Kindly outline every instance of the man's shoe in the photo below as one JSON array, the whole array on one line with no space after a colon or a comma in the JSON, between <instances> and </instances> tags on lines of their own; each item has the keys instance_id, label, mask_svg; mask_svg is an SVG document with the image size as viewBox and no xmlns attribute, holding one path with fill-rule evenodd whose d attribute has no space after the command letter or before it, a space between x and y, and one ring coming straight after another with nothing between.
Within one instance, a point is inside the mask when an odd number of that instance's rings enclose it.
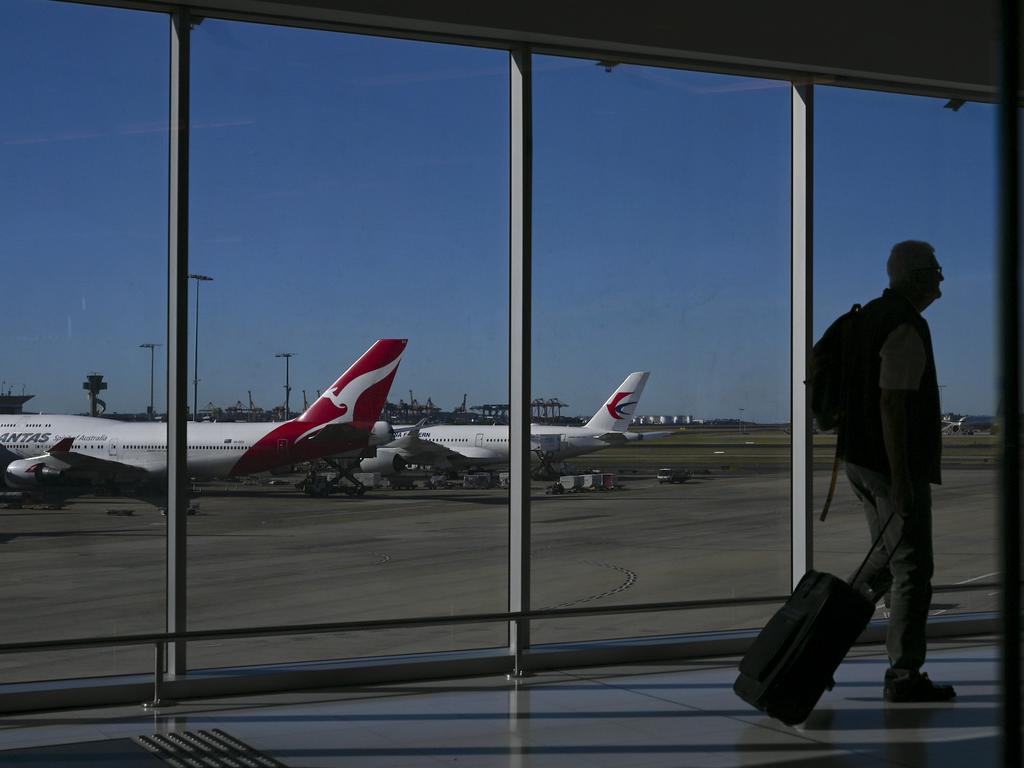
<instances>
[{"instance_id":1,"label":"man's shoe","mask_svg":"<svg viewBox=\"0 0 1024 768\"><path fill-rule=\"evenodd\" d=\"M927 702L944 702L953 699L956 695L954 688L950 685L936 684L929 680L927 673L915 673L906 677L889 679L885 683L883 695L886 701L896 703Z\"/></svg>"}]
</instances>

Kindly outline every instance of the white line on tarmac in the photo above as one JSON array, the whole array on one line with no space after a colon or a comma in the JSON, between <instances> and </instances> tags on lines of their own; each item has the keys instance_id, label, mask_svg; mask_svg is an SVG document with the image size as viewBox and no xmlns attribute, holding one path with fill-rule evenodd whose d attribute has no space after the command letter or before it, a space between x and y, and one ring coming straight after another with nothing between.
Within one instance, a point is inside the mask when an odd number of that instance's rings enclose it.
<instances>
[{"instance_id":1,"label":"white line on tarmac","mask_svg":"<svg viewBox=\"0 0 1024 768\"><path fill-rule=\"evenodd\" d=\"M960 582L956 582L957 585L962 585L994 576L999 575L1000 572L997 571L968 579Z\"/></svg>"}]
</instances>

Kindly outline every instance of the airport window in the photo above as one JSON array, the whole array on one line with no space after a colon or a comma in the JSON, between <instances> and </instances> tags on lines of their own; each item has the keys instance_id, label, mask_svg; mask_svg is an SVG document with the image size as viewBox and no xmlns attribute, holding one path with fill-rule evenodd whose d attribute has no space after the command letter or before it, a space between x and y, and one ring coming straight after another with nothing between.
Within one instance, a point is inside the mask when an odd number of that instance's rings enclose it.
<instances>
[{"instance_id":1,"label":"airport window","mask_svg":"<svg viewBox=\"0 0 1024 768\"><path fill-rule=\"evenodd\" d=\"M192 32L192 90L190 268L213 279L201 283L198 367L200 409L247 400L283 416L286 369L292 389L288 408L295 416L364 352L378 339L409 339L388 396L396 423L415 424L427 414L428 399L449 412L467 396L482 402L508 402L509 56L507 52L207 19ZM372 472L352 468L370 484L355 515L350 481L325 462L296 462L246 497L207 495L202 504L218 513L189 517L189 629L457 614L507 609L508 490L485 489L470 503L437 493L416 507L404 504L409 492L383 488L395 464L384 458ZM194 645L189 664L202 667L504 646L507 628L501 624ZM399 302L382 311L381 299L394 287L431 300ZM399 475L421 487L430 477L424 469L406 469ZM464 449L466 439L443 441L449 449Z\"/></svg>"},{"instance_id":2,"label":"airport window","mask_svg":"<svg viewBox=\"0 0 1024 768\"><path fill-rule=\"evenodd\" d=\"M536 609L776 595L788 592L790 532L789 455L790 88L789 83L538 55L533 60L533 397L539 417L558 424L566 409L596 425L589 438L627 428L634 417L645 417L645 424L629 428L661 439L627 442L590 453L548 446L545 479L534 487L553 491L533 504L532 606ZM772 609L757 607L537 622L534 642L566 641L761 626ZM688 482L658 483L658 472L672 466ZM588 501L568 504L566 493L593 493ZM606 473L619 490L600 494Z\"/></svg>"},{"instance_id":3,"label":"airport window","mask_svg":"<svg viewBox=\"0 0 1024 768\"><path fill-rule=\"evenodd\" d=\"M13 0L4 4L0 36L0 88L5 96L0 122L0 224L6 250L19 255L4 262L4 284L23 286L6 298L5 377L11 369L31 397L24 410L77 415L84 410L82 383L91 372L101 373L107 389L100 394L109 415L142 413L149 401L149 357L140 354L139 343L164 343L167 293L168 21L167 15L66 3ZM79 497L61 500L58 486L42 498L53 508L30 519L0 514L5 557L0 560L0 619L4 642L41 641L162 631L165 617L165 538L152 506L134 517L106 515L106 510L130 507L123 497L87 503ZM112 649L4 656L4 683L152 671L152 650L132 646ZM47 451L48 442L10 441L29 456ZM62 308L43 320L36 311L41 301ZM132 317L131 324L105 310L114 305ZM26 422L34 429L55 427L36 416ZM97 452L100 447L76 441L75 452Z\"/></svg>"},{"instance_id":4,"label":"airport window","mask_svg":"<svg viewBox=\"0 0 1024 768\"><path fill-rule=\"evenodd\" d=\"M539 446L532 504L532 609L777 595L789 590L789 83L553 56L533 60L533 383ZM190 284L188 378L199 386L193 418L228 425L259 413L271 430L300 412L376 339L410 339L387 401L391 422L414 424L438 402L457 420L473 419L457 402L508 402L509 56L502 51L205 18L192 31L190 267L209 276ZM33 0L10 0L0 32L0 79L8 108L0 116L0 232L29 257L6 264L5 279L29 287L10 297L6 354L42 408L81 413L81 378L101 365L107 416L163 412L161 369L151 403L148 358L129 351L166 344L168 17L163 14ZM288 443L232 440L187 444L193 486L208 513L189 519L188 629L474 613L507 609L509 501L498 475L466 460L473 447L507 453L508 436L485 437L466 424L419 435L442 446L451 463L393 462L386 446L372 462L337 465ZM934 242L945 270L944 297L927 314L935 340L944 426L944 487L934 489L936 584L980 586L934 602L934 614L993 610L996 598L993 360L993 289L992 107L820 86L816 88L815 335L841 311L882 289L884 254L894 241L917 236ZM166 621L164 537L156 508L97 490L89 504L74 499L24 528L25 517L1 516L0 604L4 641L158 631ZM192 644L191 669L504 646L507 625L501 624ZM763 606L535 622L531 636L536 644L761 626L773 608ZM4 682L148 671L150 649L13 656ZM842 574L868 544L856 500L843 480L830 519L815 525L816 564ZM244 489L196 469L248 460L266 448L290 459L246 474ZM100 438L77 434L75 452L159 454L167 445ZM0 445L26 456L44 453L63 438L39 440L16 433L54 425L12 420ZM47 298L68 309L40 324L37 265L53 265ZM823 497L834 436L814 437L816 495ZM381 285L427 297L427 301L381 302ZM98 308L124 306L127 326ZM611 434L628 424L643 442ZM403 481L418 484L420 497L396 490Z\"/></svg>"},{"instance_id":5,"label":"airport window","mask_svg":"<svg viewBox=\"0 0 1024 768\"><path fill-rule=\"evenodd\" d=\"M972 101L953 111L945 100L820 86L815 93L815 322L817 336L837 315L878 296L887 285L886 260L893 244L911 238L930 242L943 269L942 296L922 312L932 335L942 416L942 484L931 487L936 586L978 585L978 590L935 595L931 614L996 611L999 599L990 585L998 579L997 544L997 413L995 372L995 314L987 309L996 305L993 214L997 184L992 138L996 133L996 106ZM861 507L843 476L826 522L815 522L816 562L836 573L851 572L870 543ZM816 497L824 499L830 474L835 435L820 434L815 436Z\"/></svg>"}]
</instances>

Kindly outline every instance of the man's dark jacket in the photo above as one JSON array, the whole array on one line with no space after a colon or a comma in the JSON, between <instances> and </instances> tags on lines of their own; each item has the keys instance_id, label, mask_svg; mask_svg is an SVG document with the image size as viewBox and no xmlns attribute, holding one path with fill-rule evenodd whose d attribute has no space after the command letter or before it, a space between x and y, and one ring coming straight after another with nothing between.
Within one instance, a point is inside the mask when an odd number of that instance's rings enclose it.
<instances>
[{"instance_id":1,"label":"man's dark jacket","mask_svg":"<svg viewBox=\"0 0 1024 768\"><path fill-rule=\"evenodd\" d=\"M879 379L881 366L880 350L890 333L904 323L910 324L919 334L926 352L926 363L918 391L907 391L907 438L908 462L911 481L941 484L941 418L936 371L930 333L927 323L908 300L891 289L886 289L882 296L866 304L855 317L853 337L851 341L845 415L838 439L843 458L848 462L890 476L890 469L882 432Z\"/></svg>"}]
</instances>

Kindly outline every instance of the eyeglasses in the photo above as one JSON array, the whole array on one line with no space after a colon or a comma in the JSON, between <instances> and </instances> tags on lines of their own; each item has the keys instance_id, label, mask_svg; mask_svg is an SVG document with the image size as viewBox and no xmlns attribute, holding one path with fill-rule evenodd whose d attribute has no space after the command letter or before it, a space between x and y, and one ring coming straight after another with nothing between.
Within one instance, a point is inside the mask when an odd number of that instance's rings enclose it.
<instances>
[{"instance_id":1,"label":"eyeglasses","mask_svg":"<svg viewBox=\"0 0 1024 768\"><path fill-rule=\"evenodd\" d=\"M931 267L918 268L913 270L915 272L936 272L940 278L943 278L943 271L941 266L935 266Z\"/></svg>"}]
</instances>

